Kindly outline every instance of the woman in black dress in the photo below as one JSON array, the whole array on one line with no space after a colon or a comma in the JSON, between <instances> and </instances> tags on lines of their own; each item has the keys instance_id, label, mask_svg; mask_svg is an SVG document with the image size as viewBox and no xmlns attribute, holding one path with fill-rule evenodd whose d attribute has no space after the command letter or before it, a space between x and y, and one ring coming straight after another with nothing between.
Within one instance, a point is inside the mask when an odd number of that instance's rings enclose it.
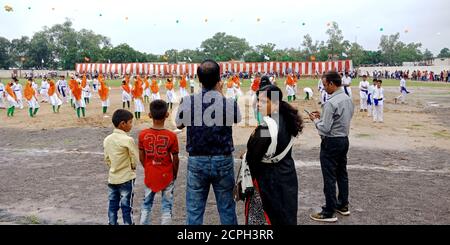
<instances>
[{"instance_id":1,"label":"woman in black dress","mask_svg":"<svg viewBox=\"0 0 450 245\"><path fill-rule=\"evenodd\" d=\"M298 197L298 183L297 176L291 149L294 137L301 133L303 126L303 122L301 117L296 109L286 102L282 100L282 93L280 89L273 85L268 85L258 90L258 109L263 116L263 123L257 127L250 137L247 144L247 152L245 157L251 173L254 187L254 191L245 198L245 212L246 224L253 225L261 225L265 224L274 225L297 225Z\"/></svg>"}]
</instances>

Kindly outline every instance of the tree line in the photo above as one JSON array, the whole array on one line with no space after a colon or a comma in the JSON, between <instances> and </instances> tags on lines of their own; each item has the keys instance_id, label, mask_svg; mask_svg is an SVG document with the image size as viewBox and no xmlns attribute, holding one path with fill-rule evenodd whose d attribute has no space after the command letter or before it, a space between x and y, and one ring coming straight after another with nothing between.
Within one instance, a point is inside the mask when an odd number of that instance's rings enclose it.
<instances>
[{"instance_id":1,"label":"tree line","mask_svg":"<svg viewBox=\"0 0 450 245\"><path fill-rule=\"evenodd\" d=\"M278 49L275 44L271 43L257 45L253 48L244 38L240 38L221 32L217 33L212 37L204 40L198 48L181 50L171 49L162 54L153 54L137 51L125 43L115 46L111 44L110 38L97 34L90 30L83 29L79 31L75 30L70 19L51 27L45 27L31 37L24 36L10 41L4 37L0 37L0 68L5 69L13 68L34 69L73 69L75 63L90 62L112 63L135 62L166 62L170 63L187 62L193 62L197 63L207 58L211 58L218 61L224 61L237 60L249 62L278 61L324 61L336 59L352 59L354 66L379 64L384 65L399 65L406 61L419 61L432 59L434 55L427 49L422 53L422 43L410 43L406 44L399 40L400 34L381 35L378 51L366 50L358 43L345 40L341 30L336 22L332 22L325 33L329 36L327 41L316 41L308 34L304 36L298 48ZM444 58L450 57L450 52L449 48L443 48L437 57Z\"/></svg>"}]
</instances>

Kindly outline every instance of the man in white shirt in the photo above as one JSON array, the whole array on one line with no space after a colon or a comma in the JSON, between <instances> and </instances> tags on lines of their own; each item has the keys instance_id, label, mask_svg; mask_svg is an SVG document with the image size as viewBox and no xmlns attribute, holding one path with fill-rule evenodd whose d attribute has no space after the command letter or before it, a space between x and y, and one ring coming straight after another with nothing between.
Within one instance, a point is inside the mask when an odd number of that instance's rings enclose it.
<instances>
[{"instance_id":1,"label":"man in white shirt","mask_svg":"<svg viewBox=\"0 0 450 245\"><path fill-rule=\"evenodd\" d=\"M342 85L346 94L351 98L352 97L351 84L351 78L348 74L348 72L345 72L344 76L342 78Z\"/></svg>"},{"instance_id":2,"label":"man in white shirt","mask_svg":"<svg viewBox=\"0 0 450 245\"><path fill-rule=\"evenodd\" d=\"M377 86L374 91L373 98L374 96L374 111L373 122L378 122L382 123L383 121L383 111L384 91L382 87L381 88L382 80L377 80Z\"/></svg>"},{"instance_id":3,"label":"man in white shirt","mask_svg":"<svg viewBox=\"0 0 450 245\"><path fill-rule=\"evenodd\" d=\"M363 75L363 81L360 81L359 85L360 93L360 112L367 112L368 106L367 100L368 98L368 89L370 84L369 83L367 80L367 76L365 75Z\"/></svg>"},{"instance_id":4,"label":"man in white shirt","mask_svg":"<svg viewBox=\"0 0 450 245\"><path fill-rule=\"evenodd\" d=\"M401 95L395 98L395 103L397 103L397 100L400 99L402 104L404 104L406 99L407 94L410 93L406 88L406 81L404 77L405 76L401 76L400 85L400 91Z\"/></svg>"}]
</instances>

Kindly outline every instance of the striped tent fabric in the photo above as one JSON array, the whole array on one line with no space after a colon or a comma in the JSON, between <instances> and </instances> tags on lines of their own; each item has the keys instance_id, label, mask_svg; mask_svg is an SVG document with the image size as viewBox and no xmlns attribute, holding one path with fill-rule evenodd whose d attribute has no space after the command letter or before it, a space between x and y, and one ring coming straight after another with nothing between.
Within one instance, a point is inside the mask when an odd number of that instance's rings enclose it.
<instances>
[{"instance_id":1,"label":"striped tent fabric","mask_svg":"<svg viewBox=\"0 0 450 245\"><path fill-rule=\"evenodd\" d=\"M353 69L352 60L340 60L338 61L314 62L227 62L219 62L220 69L221 73L228 72L238 73L241 72L248 72L253 73L257 72L266 73L270 72L285 73L296 72L302 75L310 76L333 70L340 72L348 71ZM176 74L174 75L190 74L192 75L197 73L197 68L199 64L195 63L178 64L156 63L78 63L74 66L77 73L89 73L93 72L118 74L122 75L124 74L165 75Z\"/></svg>"}]
</instances>

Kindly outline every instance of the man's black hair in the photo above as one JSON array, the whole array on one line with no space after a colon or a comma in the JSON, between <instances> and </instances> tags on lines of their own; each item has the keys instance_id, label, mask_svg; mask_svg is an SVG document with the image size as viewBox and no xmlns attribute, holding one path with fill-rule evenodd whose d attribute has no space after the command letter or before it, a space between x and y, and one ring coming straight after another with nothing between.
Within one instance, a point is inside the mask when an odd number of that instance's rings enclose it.
<instances>
[{"instance_id":1,"label":"man's black hair","mask_svg":"<svg viewBox=\"0 0 450 245\"><path fill-rule=\"evenodd\" d=\"M112 119L113 125L117 128L122 121L127 122L132 119L133 119L133 114L127 110L121 109L117 109L113 114Z\"/></svg>"},{"instance_id":2,"label":"man's black hair","mask_svg":"<svg viewBox=\"0 0 450 245\"><path fill-rule=\"evenodd\" d=\"M327 82L330 82L334 84L338 87L340 87L342 85L342 81L341 77L338 72L334 71L327 71L324 76Z\"/></svg>"},{"instance_id":3,"label":"man's black hair","mask_svg":"<svg viewBox=\"0 0 450 245\"><path fill-rule=\"evenodd\" d=\"M213 89L220 80L220 67L218 63L213 60L207 59L201 63L197 70L197 74L200 82L202 84L205 89Z\"/></svg>"},{"instance_id":4,"label":"man's black hair","mask_svg":"<svg viewBox=\"0 0 450 245\"><path fill-rule=\"evenodd\" d=\"M150 107L150 113L153 119L157 120L161 120L165 118L166 115L168 110L168 106L166 102L163 100L155 100L151 102Z\"/></svg>"}]
</instances>

